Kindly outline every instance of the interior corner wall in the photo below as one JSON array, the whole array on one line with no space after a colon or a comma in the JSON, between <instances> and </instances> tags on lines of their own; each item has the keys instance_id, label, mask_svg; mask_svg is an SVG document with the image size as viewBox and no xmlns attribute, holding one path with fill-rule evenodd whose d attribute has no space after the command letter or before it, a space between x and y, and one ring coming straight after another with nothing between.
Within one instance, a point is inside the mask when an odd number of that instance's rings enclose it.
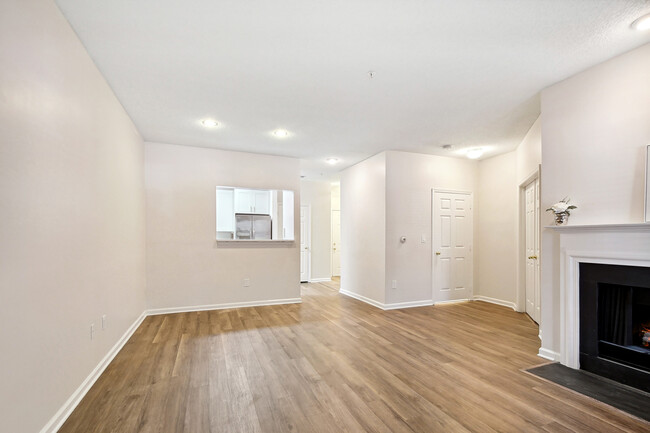
<instances>
[{"instance_id":1,"label":"interior corner wall","mask_svg":"<svg viewBox=\"0 0 650 433\"><path fill-rule=\"evenodd\" d=\"M2 431L17 433L37 432L44 428L145 310L145 218L142 138L65 19L51 0L0 1L0 185L0 303L2 310L0 317L0 422ZM107 316L107 329L101 329L102 314ZM91 341L90 327L94 322L95 332Z\"/></svg>"},{"instance_id":2,"label":"interior corner wall","mask_svg":"<svg viewBox=\"0 0 650 433\"><path fill-rule=\"evenodd\" d=\"M476 262L478 247L477 227L478 219L476 201L477 182L478 178L477 161L407 152L390 151L386 153L386 198L385 207L386 239L386 276L385 280L386 304L397 304L407 302L424 302L432 300L432 189L438 188L472 192L474 203L474 266ZM478 273L474 272L474 290L477 291ZM397 289L392 289L392 280L397 280ZM347 184L342 184L342 194L346 193ZM346 241L343 245L343 252L350 245ZM406 237L406 243L399 242L402 236ZM421 242L421 236L425 236L425 243Z\"/></svg>"},{"instance_id":3,"label":"interior corner wall","mask_svg":"<svg viewBox=\"0 0 650 433\"><path fill-rule=\"evenodd\" d=\"M477 295L512 304L516 303L517 275L516 271L517 267L518 193L516 152L513 151L480 161L479 166L478 206L480 210L480 216L478 224L478 240L481 247L478 257L476 268L479 276L480 286Z\"/></svg>"},{"instance_id":4,"label":"interior corner wall","mask_svg":"<svg viewBox=\"0 0 650 433\"><path fill-rule=\"evenodd\" d=\"M541 115L533 124L518 147L511 152L479 161L478 206L480 213L478 235L480 250L476 267L479 278L479 288L475 294L515 306L517 302L517 291L522 289L519 285L517 274L519 247L519 215L521 203L519 201L519 186L538 170L541 163ZM522 308L522 304L516 307Z\"/></svg>"},{"instance_id":5,"label":"interior corner wall","mask_svg":"<svg viewBox=\"0 0 650 433\"><path fill-rule=\"evenodd\" d=\"M311 279L327 279L331 278L331 227L332 193L332 184L328 181L314 181L300 180L300 205L310 205L311 217Z\"/></svg>"},{"instance_id":6,"label":"interior corner wall","mask_svg":"<svg viewBox=\"0 0 650 433\"><path fill-rule=\"evenodd\" d=\"M650 138L650 43L607 61L542 91L542 156L541 209L547 208L553 203L567 196L579 207L571 213L569 224L639 223L643 221L645 153ZM559 284L560 254L557 234L551 230L545 229L542 236L542 348L559 353L560 347L560 289ZM551 225L551 215L543 215L543 225Z\"/></svg>"},{"instance_id":7,"label":"interior corner wall","mask_svg":"<svg viewBox=\"0 0 650 433\"><path fill-rule=\"evenodd\" d=\"M515 150L516 160L516 181L518 186L524 182L539 169L542 159L541 153L542 149L542 142L541 131L542 119L540 115L533 124L522 141Z\"/></svg>"},{"instance_id":8,"label":"interior corner wall","mask_svg":"<svg viewBox=\"0 0 650 433\"><path fill-rule=\"evenodd\" d=\"M365 160L345 170L341 174L341 276L341 290L383 304L385 300L385 280L386 265L385 261L386 243L386 153L383 152Z\"/></svg>"},{"instance_id":9,"label":"interior corner wall","mask_svg":"<svg viewBox=\"0 0 650 433\"><path fill-rule=\"evenodd\" d=\"M149 309L161 309L218 305L234 303L294 300L300 298L299 232L300 164L298 159L178 145L152 143L146 142L145 147L146 219L147 251L147 301ZM287 190L294 190L294 223L295 241L290 243L236 243L216 242L216 186L227 186ZM243 287L244 278L250 279L250 287Z\"/></svg>"}]
</instances>

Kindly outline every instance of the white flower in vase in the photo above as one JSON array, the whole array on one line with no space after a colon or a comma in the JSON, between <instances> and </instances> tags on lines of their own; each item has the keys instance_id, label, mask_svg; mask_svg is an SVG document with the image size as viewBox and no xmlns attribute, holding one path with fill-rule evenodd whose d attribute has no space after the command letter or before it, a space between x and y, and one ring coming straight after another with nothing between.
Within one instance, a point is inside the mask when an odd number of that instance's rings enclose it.
<instances>
[{"instance_id":1,"label":"white flower in vase","mask_svg":"<svg viewBox=\"0 0 650 433\"><path fill-rule=\"evenodd\" d=\"M577 206L569 204L570 200L567 196L565 198L558 202L552 205L547 211L550 211L554 213L556 225L562 225L566 223L570 214L570 211L577 208Z\"/></svg>"}]
</instances>

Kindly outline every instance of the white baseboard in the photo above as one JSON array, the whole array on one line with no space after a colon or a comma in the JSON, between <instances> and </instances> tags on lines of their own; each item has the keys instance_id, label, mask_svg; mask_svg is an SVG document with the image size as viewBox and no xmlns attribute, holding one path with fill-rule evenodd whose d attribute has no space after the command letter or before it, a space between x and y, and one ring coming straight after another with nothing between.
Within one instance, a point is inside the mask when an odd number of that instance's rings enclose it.
<instances>
[{"instance_id":1,"label":"white baseboard","mask_svg":"<svg viewBox=\"0 0 650 433\"><path fill-rule=\"evenodd\" d=\"M395 303L385 304L375 300L369 298L359 294L342 289L340 289L339 292L344 295L348 296L374 306L383 310L392 310L425 306L430 306L434 303L430 300L412 301L399 303Z\"/></svg>"},{"instance_id":2,"label":"white baseboard","mask_svg":"<svg viewBox=\"0 0 650 433\"><path fill-rule=\"evenodd\" d=\"M347 296L361 301L381 309L384 309L384 304L375 300L371 299L359 294L342 289L340 289L339 292L340 293Z\"/></svg>"},{"instance_id":3,"label":"white baseboard","mask_svg":"<svg viewBox=\"0 0 650 433\"><path fill-rule=\"evenodd\" d=\"M286 299L279 299L259 301L240 302L217 304L210 304L194 306L177 307L152 309L146 311L147 315L154 315L178 313L215 310L237 308L251 307L277 305L301 303L302 302L301 298L290 298Z\"/></svg>"},{"instance_id":4,"label":"white baseboard","mask_svg":"<svg viewBox=\"0 0 650 433\"><path fill-rule=\"evenodd\" d=\"M329 282L333 281L329 277L327 278L313 278L308 282L312 283Z\"/></svg>"},{"instance_id":5,"label":"white baseboard","mask_svg":"<svg viewBox=\"0 0 650 433\"><path fill-rule=\"evenodd\" d=\"M147 316L146 312L143 312L109 351L106 355L68 399L58 411L40 431L40 433L53 433L57 432L100 376L126 343Z\"/></svg>"},{"instance_id":6,"label":"white baseboard","mask_svg":"<svg viewBox=\"0 0 650 433\"><path fill-rule=\"evenodd\" d=\"M384 304L383 310L391 310L409 308L419 307L426 306L430 306L434 305L432 300L423 300L419 301L413 301L397 303Z\"/></svg>"},{"instance_id":7,"label":"white baseboard","mask_svg":"<svg viewBox=\"0 0 650 433\"><path fill-rule=\"evenodd\" d=\"M454 304L466 302L470 301L470 299L464 298L466 299L448 300L440 301L436 301L432 304L437 305L441 305Z\"/></svg>"},{"instance_id":8,"label":"white baseboard","mask_svg":"<svg viewBox=\"0 0 650 433\"><path fill-rule=\"evenodd\" d=\"M557 352L549 350L544 348L540 348L538 354L539 357L549 360L554 361L559 361L560 359L560 354Z\"/></svg>"},{"instance_id":9,"label":"white baseboard","mask_svg":"<svg viewBox=\"0 0 650 433\"><path fill-rule=\"evenodd\" d=\"M473 297L474 300L482 301L511 308L515 311L518 311L517 306L515 302L506 301L494 298L483 296L478 295Z\"/></svg>"}]
</instances>

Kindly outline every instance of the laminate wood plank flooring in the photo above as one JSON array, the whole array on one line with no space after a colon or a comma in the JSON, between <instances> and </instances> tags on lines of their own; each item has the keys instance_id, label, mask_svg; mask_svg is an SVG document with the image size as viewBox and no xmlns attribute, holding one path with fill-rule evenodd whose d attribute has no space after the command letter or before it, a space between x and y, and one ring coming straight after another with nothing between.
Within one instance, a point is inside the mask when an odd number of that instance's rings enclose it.
<instances>
[{"instance_id":1,"label":"laminate wood plank flooring","mask_svg":"<svg viewBox=\"0 0 650 433\"><path fill-rule=\"evenodd\" d=\"M599 402L520 371L543 362L537 355L539 344L537 326L524 314L483 302L383 311L338 293L338 281L302 285L303 304L298 304L148 316L61 428L60 433L156 432L161 433L284 432L650 432L650 424Z\"/></svg>"}]
</instances>

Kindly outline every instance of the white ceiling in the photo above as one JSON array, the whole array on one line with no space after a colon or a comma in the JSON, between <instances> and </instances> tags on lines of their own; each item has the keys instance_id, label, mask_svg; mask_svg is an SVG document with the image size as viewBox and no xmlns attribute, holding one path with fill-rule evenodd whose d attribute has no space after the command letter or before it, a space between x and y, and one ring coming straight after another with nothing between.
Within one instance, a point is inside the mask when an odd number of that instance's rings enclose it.
<instances>
[{"instance_id":1,"label":"white ceiling","mask_svg":"<svg viewBox=\"0 0 650 433\"><path fill-rule=\"evenodd\" d=\"M469 147L486 147L486 157L511 150L519 143L540 112L539 90L600 62L650 41L650 32L640 33L629 28L632 21L650 10L647 0L278 0L255 1L245 0L56 0L145 140L296 157L303 159L303 172L310 178L325 176L387 149L457 156ZM198 121L208 116L220 121L220 128L205 130ZM291 131L292 135L282 141L269 134L278 127ZM333 167L323 161L332 155L341 161ZM440 149L443 144L454 144L452 152ZM374 79L369 78L368 71L375 71Z\"/></svg>"}]
</instances>

